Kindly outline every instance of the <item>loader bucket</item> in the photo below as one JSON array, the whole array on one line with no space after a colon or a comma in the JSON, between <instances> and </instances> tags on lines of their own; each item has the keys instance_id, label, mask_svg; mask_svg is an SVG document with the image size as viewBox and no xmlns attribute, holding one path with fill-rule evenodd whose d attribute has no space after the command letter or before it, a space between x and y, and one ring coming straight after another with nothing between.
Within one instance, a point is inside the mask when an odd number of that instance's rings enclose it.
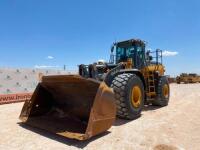
<instances>
[{"instance_id":1,"label":"loader bucket","mask_svg":"<svg viewBox=\"0 0 200 150\"><path fill-rule=\"evenodd\" d=\"M99 82L95 80L91 79L86 79L81 77L77 75L60 75L56 76L44 76L34 92L31 99L25 102L23 107L19 118L23 121L22 122L35 127L47 130L56 134L69 138L80 140L84 140L88 139L109 129L112 125L115 119L116 112L116 108L114 100L114 95L112 89L107 86L104 82Z\"/></svg>"}]
</instances>

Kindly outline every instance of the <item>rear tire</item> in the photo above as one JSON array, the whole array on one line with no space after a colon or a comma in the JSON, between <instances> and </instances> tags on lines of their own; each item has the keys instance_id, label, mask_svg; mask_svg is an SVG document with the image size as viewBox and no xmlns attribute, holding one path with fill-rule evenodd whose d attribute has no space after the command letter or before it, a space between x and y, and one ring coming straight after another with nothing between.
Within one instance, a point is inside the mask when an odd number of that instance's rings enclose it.
<instances>
[{"instance_id":1,"label":"rear tire","mask_svg":"<svg viewBox=\"0 0 200 150\"><path fill-rule=\"evenodd\" d=\"M117 108L117 116L120 118L126 119L130 119L130 120L138 118L140 116L142 109L144 105L144 88L143 83L139 77L134 74L129 73L126 73L116 76L112 82L111 87L113 88L115 95L116 102Z\"/></svg>"},{"instance_id":2,"label":"rear tire","mask_svg":"<svg viewBox=\"0 0 200 150\"><path fill-rule=\"evenodd\" d=\"M162 76L162 78L161 76L158 82L157 91L157 95L156 99L152 102L152 105L159 106L163 107L168 105L170 94L170 89L167 77L166 76Z\"/></svg>"}]
</instances>

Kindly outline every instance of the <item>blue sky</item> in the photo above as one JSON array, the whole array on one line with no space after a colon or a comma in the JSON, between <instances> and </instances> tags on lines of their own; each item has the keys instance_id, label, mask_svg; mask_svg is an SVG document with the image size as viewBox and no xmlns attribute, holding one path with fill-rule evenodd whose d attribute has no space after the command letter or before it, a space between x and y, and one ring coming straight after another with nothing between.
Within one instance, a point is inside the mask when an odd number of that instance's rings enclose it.
<instances>
[{"instance_id":1,"label":"blue sky","mask_svg":"<svg viewBox=\"0 0 200 150\"><path fill-rule=\"evenodd\" d=\"M63 66L65 63L68 69L75 69L79 63L91 63L99 59L109 59L110 49L111 44L116 40L118 41L133 38L139 38L148 42L147 47L153 49L159 48L165 50L178 52L179 55L164 57L164 63L166 66L167 74L175 75L181 72L195 72L200 73L200 67L199 63L200 55L200 1L196 0L168 0L166 1L156 0L104 0L18 0L1 0L0 3L0 66L7 67L24 67L45 66ZM50 58L47 56L53 56Z\"/></svg>"}]
</instances>

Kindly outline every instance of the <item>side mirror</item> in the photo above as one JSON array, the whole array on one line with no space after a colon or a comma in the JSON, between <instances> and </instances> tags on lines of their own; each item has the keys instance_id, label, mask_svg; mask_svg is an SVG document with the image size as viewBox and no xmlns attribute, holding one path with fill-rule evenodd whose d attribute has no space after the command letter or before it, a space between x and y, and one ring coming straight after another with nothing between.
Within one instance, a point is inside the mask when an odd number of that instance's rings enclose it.
<instances>
[{"instance_id":1,"label":"side mirror","mask_svg":"<svg viewBox=\"0 0 200 150\"><path fill-rule=\"evenodd\" d=\"M152 61L153 59L153 57L151 56L149 56L149 60Z\"/></svg>"},{"instance_id":2,"label":"side mirror","mask_svg":"<svg viewBox=\"0 0 200 150\"><path fill-rule=\"evenodd\" d=\"M111 49L111 53L115 52L114 51L114 46L112 46Z\"/></svg>"}]
</instances>

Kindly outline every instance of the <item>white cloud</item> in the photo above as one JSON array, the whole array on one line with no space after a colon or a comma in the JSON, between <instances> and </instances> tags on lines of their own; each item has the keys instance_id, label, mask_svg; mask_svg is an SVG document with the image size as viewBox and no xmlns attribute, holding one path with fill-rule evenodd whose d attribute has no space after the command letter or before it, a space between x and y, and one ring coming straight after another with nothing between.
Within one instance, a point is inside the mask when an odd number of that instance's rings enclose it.
<instances>
[{"instance_id":1,"label":"white cloud","mask_svg":"<svg viewBox=\"0 0 200 150\"><path fill-rule=\"evenodd\" d=\"M47 59L54 59L54 57L52 56L47 56Z\"/></svg>"},{"instance_id":2,"label":"white cloud","mask_svg":"<svg viewBox=\"0 0 200 150\"><path fill-rule=\"evenodd\" d=\"M178 52L174 51L170 51L164 50L166 51L163 51L162 55L165 56L174 56L178 55Z\"/></svg>"},{"instance_id":3,"label":"white cloud","mask_svg":"<svg viewBox=\"0 0 200 150\"><path fill-rule=\"evenodd\" d=\"M47 65L35 65L34 68L40 69L53 68L59 68L59 66L55 66Z\"/></svg>"}]
</instances>

